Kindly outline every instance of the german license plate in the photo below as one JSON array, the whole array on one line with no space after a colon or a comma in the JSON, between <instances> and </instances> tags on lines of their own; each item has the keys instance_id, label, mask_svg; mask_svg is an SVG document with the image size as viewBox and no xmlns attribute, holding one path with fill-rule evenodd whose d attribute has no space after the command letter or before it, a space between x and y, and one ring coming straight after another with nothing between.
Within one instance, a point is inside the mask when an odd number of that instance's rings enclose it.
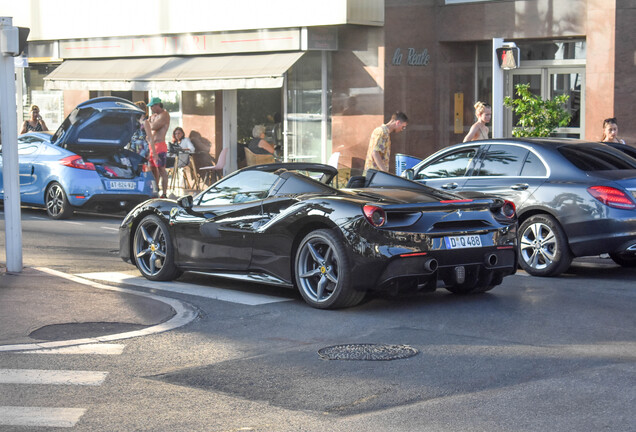
<instances>
[{"instance_id":1,"label":"german license plate","mask_svg":"<svg viewBox=\"0 0 636 432\"><path fill-rule=\"evenodd\" d=\"M447 250L448 249L473 248L478 247L482 247L481 239L479 235L465 235L461 236L450 236L444 237L445 242Z\"/></svg>"},{"instance_id":2,"label":"german license plate","mask_svg":"<svg viewBox=\"0 0 636 432\"><path fill-rule=\"evenodd\" d=\"M132 181L110 181L110 189L131 190L135 190L136 188L136 182Z\"/></svg>"}]
</instances>

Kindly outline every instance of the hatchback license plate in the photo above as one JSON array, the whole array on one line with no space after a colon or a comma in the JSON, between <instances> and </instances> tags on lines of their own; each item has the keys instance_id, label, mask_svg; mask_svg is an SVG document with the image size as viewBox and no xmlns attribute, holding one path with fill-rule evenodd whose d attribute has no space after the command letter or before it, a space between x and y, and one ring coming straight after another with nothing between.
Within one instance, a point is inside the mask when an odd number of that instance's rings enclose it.
<instances>
[{"instance_id":1,"label":"hatchback license plate","mask_svg":"<svg viewBox=\"0 0 636 432\"><path fill-rule=\"evenodd\" d=\"M136 190L136 182L132 181L110 181L110 189Z\"/></svg>"},{"instance_id":2,"label":"hatchback license plate","mask_svg":"<svg viewBox=\"0 0 636 432\"><path fill-rule=\"evenodd\" d=\"M452 236L444 237L445 242L447 250L448 249L473 248L478 247L482 247L481 239L479 235L466 235L462 236Z\"/></svg>"}]
</instances>

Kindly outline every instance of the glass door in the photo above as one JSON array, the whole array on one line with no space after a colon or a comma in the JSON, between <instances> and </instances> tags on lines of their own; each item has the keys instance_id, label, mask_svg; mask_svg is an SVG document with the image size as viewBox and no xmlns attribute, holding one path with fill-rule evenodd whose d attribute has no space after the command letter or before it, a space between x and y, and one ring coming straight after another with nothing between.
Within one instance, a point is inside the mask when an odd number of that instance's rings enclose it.
<instances>
[{"instance_id":1,"label":"glass door","mask_svg":"<svg viewBox=\"0 0 636 432\"><path fill-rule=\"evenodd\" d=\"M286 88L284 142L283 157L285 161L294 162L325 162L324 155L331 154L331 136L323 137L323 124L330 116L329 112L323 112L326 105L328 111L331 103L324 104L323 98L329 98L329 94L323 84L323 69L322 52L307 52L288 72ZM327 127L326 134L330 135L331 128Z\"/></svg>"},{"instance_id":2,"label":"glass door","mask_svg":"<svg viewBox=\"0 0 636 432\"><path fill-rule=\"evenodd\" d=\"M517 97L515 91L515 86L519 84L530 84L530 91L533 95L542 96L543 81L541 68L535 69L516 69L509 72L506 81L506 88L503 96L510 96L514 99ZM518 121L518 116L513 114L511 110L507 108L504 108L504 136L511 137L514 126Z\"/></svg>"},{"instance_id":3,"label":"glass door","mask_svg":"<svg viewBox=\"0 0 636 432\"><path fill-rule=\"evenodd\" d=\"M584 136L585 67L562 67L545 65L545 67L525 68L517 69L507 72L505 95L515 97L515 85L520 84L530 84L531 93L545 99L551 99L564 93L570 96L566 108L572 115L572 119L568 127L558 128L554 135L558 137L566 137L579 138ZM505 136L512 136L512 130L518 119L509 109L504 109L505 116L504 131Z\"/></svg>"},{"instance_id":4,"label":"glass door","mask_svg":"<svg viewBox=\"0 0 636 432\"><path fill-rule=\"evenodd\" d=\"M565 137L580 138L584 136L584 124L585 114L584 110L585 90L585 78L584 69L580 68L549 68L547 72L549 84L547 88L547 97L551 99L559 95L564 94L569 95L567 109L570 113L572 117L570 123L567 127L557 129L556 136Z\"/></svg>"}]
</instances>

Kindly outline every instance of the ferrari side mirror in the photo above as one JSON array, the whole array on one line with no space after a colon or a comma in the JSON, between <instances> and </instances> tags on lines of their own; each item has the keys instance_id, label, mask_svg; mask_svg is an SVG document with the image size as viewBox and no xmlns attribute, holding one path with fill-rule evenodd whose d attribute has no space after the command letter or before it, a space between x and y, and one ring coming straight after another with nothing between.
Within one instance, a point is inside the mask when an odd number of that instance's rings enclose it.
<instances>
[{"instance_id":1,"label":"ferrari side mirror","mask_svg":"<svg viewBox=\"0 0 636 432\"><path fill-rule=\"evenodd\" d=\"M185 209L191 209L193 206L193 199L192 195L188 195L186 196L180 197L177 201L178 205Z\"/></svg>"}]
</instances>

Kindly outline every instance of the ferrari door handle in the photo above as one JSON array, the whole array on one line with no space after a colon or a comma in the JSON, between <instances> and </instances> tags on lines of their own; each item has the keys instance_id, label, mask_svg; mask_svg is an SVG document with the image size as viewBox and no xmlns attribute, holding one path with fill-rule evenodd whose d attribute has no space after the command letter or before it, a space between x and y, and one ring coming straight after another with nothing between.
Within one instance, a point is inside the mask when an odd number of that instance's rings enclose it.
<instances>
[{"instance_id":1,"label":"ferrari door handle","mask_svg":"<svg viewBox=\"0 0 636 432\"><path fill-rule=\"evenodd\" d=\"M442 189L456 189L458 186L458 184L454 182L450 182L452 183L448 183L441 186Z\"/></svg>"},{"instance_id":2,"label":"ferrari door handle","mask_svg":"<svg viewBox=\"0 0 636 432\"><path fill-rule=\"evenodd\" d=\"M527 190L529 186L527 183L519 183L511 186L511 189L516 190Z\"/></svg>"}]
</instances>

